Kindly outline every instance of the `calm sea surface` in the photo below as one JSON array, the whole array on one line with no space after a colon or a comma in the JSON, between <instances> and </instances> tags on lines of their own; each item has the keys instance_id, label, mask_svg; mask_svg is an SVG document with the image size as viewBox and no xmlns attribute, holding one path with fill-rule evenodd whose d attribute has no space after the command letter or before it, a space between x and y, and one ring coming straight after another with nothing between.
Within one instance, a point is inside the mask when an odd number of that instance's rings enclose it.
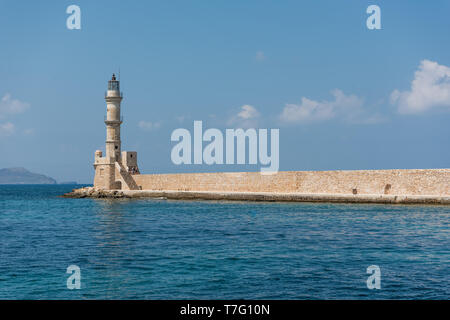
<instances>
[{"instance_id":1,"label":"calm sea surface","mask_svg":"<svg viewBox=\"0 0 450 320\"><path fill-rule=\"evenodd\" d=\"M450 206L413 206L288 203L224 202L149 200L118 200L64 199L57 196L71 190L75 186L0 186L0 299L262 299L450 299ZM368 290L366 283L367 277L366 268L375 264L381 268L381 290ZM81 290L67 290L67 267L74 264L81 268Z\"/></svg>"}]
</instances>

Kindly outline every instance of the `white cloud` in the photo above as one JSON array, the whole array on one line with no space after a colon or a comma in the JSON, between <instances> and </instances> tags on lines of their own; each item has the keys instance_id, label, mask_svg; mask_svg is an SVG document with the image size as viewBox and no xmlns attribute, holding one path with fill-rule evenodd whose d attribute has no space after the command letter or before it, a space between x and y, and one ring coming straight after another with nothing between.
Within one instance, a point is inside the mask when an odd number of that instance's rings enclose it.
<instances>
[{"instance_id":1,"label":"white cloud","mask_svg":"<svg viewBox=\"0 0 450 320\"><path fill-rule=\"evenodd\" d=\"M355 95L346 95L340 89L336 89L331 92L335 99L331 101L317 101L302 97L300 104L286 104L282 112L279 117L281 121L288 123L297 123L329 120L330 118L340 117L352 122L367 122L368 117L375 119L374 116L367 116L365 110L362 108L363 104L363 99Z\"/></svg>"},{"instance_id":2,"label":"white cloud","mask_svg":"<svg viewBox=\"0 0 450 320\"><path fill-rule=\"evenodd\" d=\"M249 105L245 105L241 107L241 111L237 114L237 117L245 120L249 119L253 119L259 117L259 113L253 106Z\"/></svg>"},{"instance_id":3,"label":"white cloud","mask_svg":"<svg viewBox=\"0 0 450 320\"><path fill-rule=\"evenodd\" d=\"M0 119L4 118L8 115L12 114L16 114L23 113L30 105L17 99L12 99L10 94L8 93L4 95L0 101Z\"/></svg>"},{"instance_id":4,"label":"white cloud","mask_svg":"<svg viewBox=\"0 0 450 320\"><path fill-rule=\"evenodd\" d=\"M250 105L245 105L241 106L240 110L236 115L231 117L228 121L228 125L232 125L244 128L256 127L259 119L260 115L256 108Z\"/></svg>"},{"instance_id":5,"label":"white cloud","mask_svg":"<svg viewBox=\"0 0 450 320\"><path fill-rule=\"evenodd\" d=\"M261 62L265 60L266 58L264 52L260 51L259 50L256 54L256 61Z\"/></svg>"},{"instance_id":6,"label":"white cloud","mask_svg":"<svg viewBox=\"0 0 450 320\"><path fill-rule=\"evenodd\" d=\"M15 131L15 127L13 123L8 122L6 123L0 123L0 137L5 136L9 136L13 134Z\"/></svg>"},{"instance_id":7,"label":"white cloud","mask_svg":"<svg viewBox=\"0 0 450 320\"><path fill-rule=\"evenodd\" d=\"M139 128L146 131L156 130L160 128L162 123L158 122L140 121L138 124Z\"/></svg>"},{"instance_id":8,"label":"white cloud","mask_svg":"<svg viewBox=\"0 0 450 320\"><path fill-rule=\"evenodd\" d=\"M422 60L411 84L411 89L408 91L404 91L394 90L391 95L391 103L397 105L399 113L421 113L429 110L433 108L445 108L450 109L450 68L448 67L429 60Z\"/></svg>"}]
</instances>

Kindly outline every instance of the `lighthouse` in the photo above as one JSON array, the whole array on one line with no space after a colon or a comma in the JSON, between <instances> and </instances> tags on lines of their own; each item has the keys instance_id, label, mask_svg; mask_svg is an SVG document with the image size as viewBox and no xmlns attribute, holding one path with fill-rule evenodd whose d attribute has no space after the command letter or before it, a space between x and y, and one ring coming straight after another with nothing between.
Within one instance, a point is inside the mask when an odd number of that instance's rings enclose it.
<instances>
[{"instance_id":1,"label":"lighthouse","mask_svg":"<svg viewBox=\"0 0 450 320\"><path fill-rule=\"evenodd\" d=\"M94 169L95 169L94 188L105 190L135 190L139 189L133 177L134 176L140 174L137 164L137 152L131 151L121 151L121 125L123 121L121 114L121 103L123 96L120 90L120 83L116 78L114 73L110 81L109 79L105 99L107 108L104 122L106 126L106 144L105 148L106 152L105 157L100 149L95 152Z\"/></svg>"},{"instance_id":2,"label":"lighthouse","mask_svg":"<svg viewBox=\"0 0 450 320\"><path fill-rule=\"evenodd\" d=\"M122 123L121 110L122 93L120 91L120 82L116 79L115 74L113 74L111 80L108 81L108 89L106 93L105 98L107 106L107 114L105 119L106 129L106 158L109 158L113 161L120 161L121 156L121 148L120 127Z\"/></svg>"}]
</instances>

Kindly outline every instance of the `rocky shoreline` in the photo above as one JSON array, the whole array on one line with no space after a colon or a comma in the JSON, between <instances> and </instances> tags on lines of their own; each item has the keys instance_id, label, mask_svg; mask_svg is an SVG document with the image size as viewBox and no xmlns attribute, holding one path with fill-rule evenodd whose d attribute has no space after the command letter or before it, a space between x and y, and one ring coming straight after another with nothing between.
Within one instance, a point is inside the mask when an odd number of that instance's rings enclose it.
<instances>
[{"instance_id":1,"label":"rocky shoreline","mask_svg":"<svg viewBox=\"0 0 450 320\"><path fill-rule=\"evenodd\" d=\"M402 195L354 194L314 194L263 192L243 192L189 191L161 190L102 190L91 187L86 187L79 189L75 189L71 192L63 195L62 197L69 198L86 198L109 199L153 198L176 200L214 200L247 201L286 202L320 202L343 203L370 203L393 204L419 204L450 205L450 197L446 196L441 196L425 195L421 196L409 195Z\"/></svg>"},{"instance_id":2,"label":"rocky shoreline","mask_svg":"<svg viewBox=\"0 0 450 320\"><path fill-rule=\"evenodd\" d=\"M132 197L128 196L121 191L119 190L102 190L96 189L92 187L86 187L78 189L73 189L72 192L67 193L63 195L62 196L62 197L67 198L111 198L115 199L122 198L130 198Z\"/></svg>"}]
</instances>

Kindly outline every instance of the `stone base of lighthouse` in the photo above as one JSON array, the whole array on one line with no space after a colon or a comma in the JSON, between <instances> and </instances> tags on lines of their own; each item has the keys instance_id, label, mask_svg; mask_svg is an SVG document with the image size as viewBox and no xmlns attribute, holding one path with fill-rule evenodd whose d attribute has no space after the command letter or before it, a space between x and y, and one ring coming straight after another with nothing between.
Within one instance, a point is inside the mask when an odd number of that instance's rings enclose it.
<instances>
[{"instance_id":1,"label":"stone base of lighthouse","mask_svg":"<svg viewBox=\"0 0 450 320\"><path fill-rule=\"evenodd\" d=\"M94 188L104 190L137 190L141 189L137 185L133 176L134 175L140 174L137 163L137 152L131 151L123 151L121 159L103 157L101 151L97 150L95 154L94 169L95 167Z\"/></svg>"}]
</instances>

